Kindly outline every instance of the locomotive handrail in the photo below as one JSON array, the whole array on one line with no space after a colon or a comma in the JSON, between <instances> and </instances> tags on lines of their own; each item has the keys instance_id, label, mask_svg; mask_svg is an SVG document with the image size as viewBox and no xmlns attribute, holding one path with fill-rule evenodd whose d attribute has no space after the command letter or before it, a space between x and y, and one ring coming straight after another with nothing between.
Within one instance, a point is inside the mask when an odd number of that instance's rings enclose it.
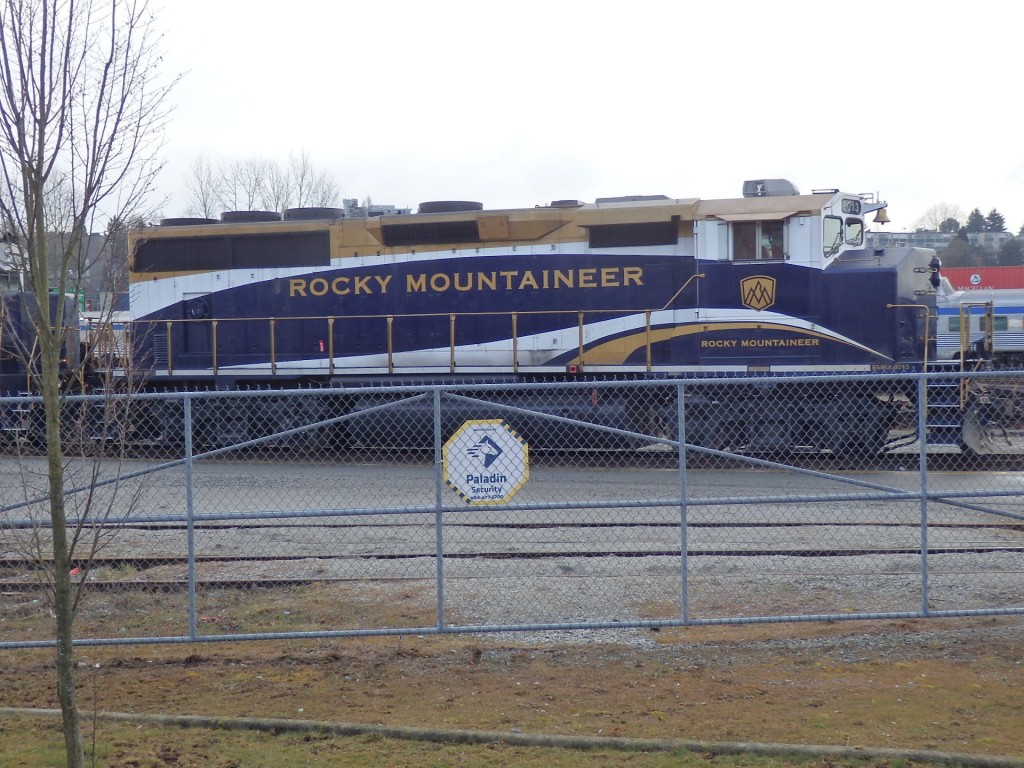
<instances>
[{"instance_id":1,"label":"locomotive handrail","mask_svg":"<svg viewBox=\"0 0 1024 768\"><path fill-rule=\"evenodd\" d=\"M272 317L269 318L270 328L270 353L271 375L276 375L277 371L276 354L276 337L275 333L276 327L276 318Z\"/></svg>"},{"instance_id":2,"label":"locomotive handrail","mask_svg":"<svg viewBox=\"0 0 1024 768\"><path fill-rule=\"evenodd\" d=\"M706 273L697 273L690 276L686 281L668 301L662 308L662 311L666 310L675 300L688 286L694 279L702 279L706 277Z\"/></svg>"},{"instance_id":3,"label":"locomotive handrail","mask_svg":"<svg viewBox=\"0 0 1024 768\"><path fill-rule=\"evenodd\" d=\"M169 320L167 322L167 336L168 340L167 349L167 365L168 375L173 375L173 347L170 343L170 339L172 338L172 325L173 321Z\"/></svg>"},{"instance_id":4,"label":"locomotive handrail","mask_svg":"<svg viewBox=\"0 0 1024 768\"><path fill-rule=\"evenodd\" d=\"M389 375L394 373L393 348L393 329L394 315L387 315L387 349L388 371Z\"/></svg>"},{"instance_id":5,"label":"locomotive handrail","mask_svg":"<svg viewBox=\"0 0 1024 768\"><path fill-rule=\"evenodd\" d=\"M518 312L513 312L511 317L512 325L512 343L513 373L518 373L519 368L518 357Z\"/></svg>"},{"instance_id":6,"label":"locomotive handrail","mask_svg":"<svg viewBox=\"0 0 1024 768\"><path fill-rule=\"evenodd\" d=\"M449 316L450 345L449 354L450 374L455 372L455 357L456 337L455 332L456 318L456 314L452 313Z\"/></svg>"},{"instance_id":7,"label":"locomotive handrail","mask_svg":"<svg viewBox=\"0 0 1024 768\"><path fill-rule=\"evenodd\" d=\"M334 372L334 325L335 317L328 317L328 363L329 375L333 376Z\"/></svg>"},{"instance_id":8,"label":"locomotive handrail","mask_svg":"<svg viewBox=\"0 0 1024 768\"><path fill-rule=\"evenodd\" d=\"M645 367L648 372L653 368L652 346L653 342L652 314L666 309L648 309L596 309L584 311L565 310L479 311L452 313L412 313L397 315L356 314L352 315L320 315L182 319L157 321L133 320L124 322L126 338L134 336L136 330L158 323L165 326L167 335L166 362L161 367L171 376L180 363L174 356L174 345L171 341L176 327L210 325L210 370L215 376L226 363L220 348L221 324L266 322L268 329L268 346L270 374L280 374L280 356L277 336L280 323L308 321L327 321L327 340L321 340L319 351L326 356L329 374L336 372L334 327L337 320L384 320L386 324L387 368L389 374L396 372L394 326L396 320L410 320L447 317L449 321L448 345L449 349L449 372L456 371L457 327L459 318L508 316L511 324L512 364L513 372L518 372L520 367L519 353L520 348L519 321L522 316L564 315L576 314L578 362L581 368L585 362L586 332L586 317L597 315L644 315L644 331ZM691 276L675 295L679 295L689 283L704 276L702 273Z\"/></svg>"},{"instance_id":9,"label":"locomotive handrail","mask_svg":"<svg viewBox=\"0 0 1024 768\"><path fill-rule=\"evenodd\" d=\"M961 370L965 370L964 363L971 345L970 340L970 329L971 309L977 307L984 309L984 322L982 327L983 339L985 349L990 351L992 347L994 334L994 306L992 301L986 302L964 302L959 305L961 347L960 352Z\"/></svg>"},{"instance_id":10,"label":"locomotive handrail","mask_svg":"<svg viewBox=\"0 0 1024 768\"><path fill-rule=\"evenodd\" d=\"M214 319L212 322L212 371L215 377L218 372L218 361L217 350L218 346L217 341L217 334L218 320Z\"/></svg>"},{"instance_id":11,"label":"locomotive handrail","mask_svg":"<svg viewBox=\"0 0 1024 768\"><path fill-rule=\"evenodd\" d=\"M970 331L971 309L977 307L984 309L984 321L982 325L983 345L986 352L991 353L994 343L994 304L991 300L987 302L964 302L959 305L960 323L960 370L963 372L967 370L966 363L971 344L970 339ZM960 385L960 405L962 410L966 407L968 399L968 389L970 381L964 377ZM979 370L984 361L984 355L974 361L974 370Z\"/></svg>"}]
</instances>

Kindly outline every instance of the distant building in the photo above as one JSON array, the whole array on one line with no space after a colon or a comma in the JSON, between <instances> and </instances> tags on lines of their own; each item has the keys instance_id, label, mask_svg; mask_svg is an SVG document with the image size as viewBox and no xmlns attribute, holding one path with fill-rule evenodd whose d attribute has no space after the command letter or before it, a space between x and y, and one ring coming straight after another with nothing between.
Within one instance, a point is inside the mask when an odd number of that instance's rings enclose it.
<instances>
[{"instance_id":1,"label":"distant building","mask_svg":"<svg viewBox=\"0 0 1024 768\"><path fill-rule=\"evenodd\" d=\"M867 236L867 247L881 248L886 247L921 247L939 250L946 248L957 235L950 233L942 233L935 231L897 232L882 232L868 231ZM1015 238L1011 232L981 232L966 234L970 245L997 252L1005 241Z\"/></svg>"},{"instance_id":2,"label":"distant building","mask_svg":"<svg viewBox=\"0 0 1024 768\"><path fill-rule=\"evenodd\" d=\"M370 217L388 215L403 215L411 213L409 208L397 208L396 206L388 204L372 204L368 207L360 205L358 199L349 199L347 198L343 200L343 207L346 217Z\"/></svg>"}]
</instances>

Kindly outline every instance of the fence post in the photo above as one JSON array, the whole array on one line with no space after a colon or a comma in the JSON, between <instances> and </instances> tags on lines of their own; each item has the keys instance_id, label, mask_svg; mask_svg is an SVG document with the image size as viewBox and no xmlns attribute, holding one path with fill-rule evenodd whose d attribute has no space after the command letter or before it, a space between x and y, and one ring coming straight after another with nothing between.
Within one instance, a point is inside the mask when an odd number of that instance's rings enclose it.
<instances>
[{"instance_id":1,"label":"fence post","mask_svg":"<svg viewBox=\"0 0 1024 768\"><path fill-rule=\"evenodd\" d=\"M442 497L443 487L443 459L441 421L441 390L436 384L433 390L433 438L435 473L435 550L437 589L437 627L439 631L444 631L444 586L443 563L444 558Z\"/></svg>"},{"instance_id":2,"label":"fence post","mask_svg":"<svg viewBox=\"0 0 1024 768\"><path fill-rule=\"evenodd\" d=\"M677 385L677 426L678 448L679 483L680 523L680 535L681 553L680 560L681 620L685 623L689 623L688 596L688 497L686 463L686 443L685 420L684 386L680 381Z\"/></svg>"},{"instance_id":3,"label":"fence post","mask_svg":"<svg viewBox=\"0 0 1024 768\"><path fill-rule=\"evenodd\" d=\"M193 454L192 403L191 398L187 392L184 395L183 406L184 414L183 423L184 451L186 490L187 571L189 637L194 641L197 637L196 581L194 514Z\"/></svg>"},{"instance_id":4,"label":"fence post","mask_svg":"<svg viewBox=\"0 0 1024 768\"><path fill-rule=\"evenodd\" d=\"M928 517L927 478L927 401L928 374L926 370L918 382L918 428L919 441L920 513L921 563L921 615L925 617L929 615L928 595L929 591L928 579L929 575L928 566Z\"/></svg>"}]
</instances>

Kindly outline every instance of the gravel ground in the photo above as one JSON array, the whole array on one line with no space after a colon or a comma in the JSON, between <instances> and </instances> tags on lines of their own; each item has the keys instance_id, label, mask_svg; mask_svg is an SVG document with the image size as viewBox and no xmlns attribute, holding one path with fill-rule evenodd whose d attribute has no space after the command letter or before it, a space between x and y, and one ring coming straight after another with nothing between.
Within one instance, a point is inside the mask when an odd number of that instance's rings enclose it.
<instances>
[{"instance_id":1,"label":"gravel ground","mask_svg":"<svg viewBox=\"0 0 1024 768\"><path fill-rule=\"evenodd\" d=\"M679 558L666 553L679 549L678 508L642 505L640 498L669 498L679 483L676 469L547 469L532 480L522 496L537 501L561 502L576 498L580 509L555 510L473 509L445 515L444 601L446 622L452 627L600 623L676 619L685 613L692 620L910 615L921 612L920 502L837 501L694 506L688 544L690 551L686 607L682 603ZM435 530L432 516L376 514L330 519L307 517L266 521L234 520L195 531L196 553L216 561L199 563L198 578L213 581L330 580L385 600L415 590L421 616L436 616ZM420 466L319 466L225 462L202 465L196 485L201 511L376 508L433 503L433 468ZM928 611L960 612L987 610L1024 612L1024 531L1011 517L936 504L928 545L948 552L928 557ZM848 492L852 489L823 480L779 472L703 471L692 473L692 492L711 497ZM104 555L134 558L174 558L186 554L185 531L148 526L119 529ZM1008 495L971 500L1009 510L1019 504L1021 479L1014 473L972 474L938 473L931 484L946 489L995 488ZM147 479L138 514L180 514L184 492L180 469ZM93 579L184 581L184 565L135 562L132 568L95 572ZM649 629L586 631L588 642L624 642L646 647L656 645ZM581 632L544 630L510 633L519 643L575 642ZM915 473L856 474L856 481L913 489ZM632 506L603 510L587 508L584 500L633 499ZM17 552L11 531L0 531L0 554ZM9 580L31 580L29 571L2 574ZM871 552L886 547L901 547L898 553Z\"/></svg>"}]
</instances>

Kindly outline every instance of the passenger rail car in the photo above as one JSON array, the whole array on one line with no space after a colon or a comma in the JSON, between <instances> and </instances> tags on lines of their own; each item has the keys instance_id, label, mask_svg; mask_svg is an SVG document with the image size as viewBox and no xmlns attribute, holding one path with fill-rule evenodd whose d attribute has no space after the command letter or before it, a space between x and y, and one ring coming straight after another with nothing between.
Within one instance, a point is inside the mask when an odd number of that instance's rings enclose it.
<instances>
[{"instance_id":1,"label":"passenger rail car","mask_svg":"<svg viewBox=\"0 0 1024 768\"><path fill-rule=\"evenodd\" d=\"M935 354L933 321L939 264L932 251L914 248L870 249L865 246L865 216L885 205L868 197L830 189L801 194L785 180L746 181L741 198L707 200L656 195L604 198L590 204L566 199L528 209L485 210L481 204L455 200L423 203L416 214L347 219L336 209L226 213L222 221L179 219L133 233L130 260L133 365L146 371L150 388L338 385L376 383L541 381L569 376L577 379L739 377L735 390L694 391L688 437L707 444L778 450L806 445L827 450L879 450L894 417L893 392L861 385L842 394L784 382L792 374L920 370ZM590 410L592 420L627 429L647 430L653 414L612 402ZM779 382L766 404L764 382L751 389L747 376ZM360 402L335 404L359 413Z\"/></svg>"},{"instance_id":2,"label":"passenger rail car","mask_svg":"<svg viewBox=\"0 0 1024 768\"><path fill-rule=\"evenodd\" d=\"M997 368L1024 368L1024 289L992 289L984 291L949 291L938 295L937 352L940 359L959 360L962 348L973 349L989 358ZM979 347L985 340L990 335L991 350L985 350ZM991 329L985 327L990 321Z\"/></svg>"}]
</instances>

